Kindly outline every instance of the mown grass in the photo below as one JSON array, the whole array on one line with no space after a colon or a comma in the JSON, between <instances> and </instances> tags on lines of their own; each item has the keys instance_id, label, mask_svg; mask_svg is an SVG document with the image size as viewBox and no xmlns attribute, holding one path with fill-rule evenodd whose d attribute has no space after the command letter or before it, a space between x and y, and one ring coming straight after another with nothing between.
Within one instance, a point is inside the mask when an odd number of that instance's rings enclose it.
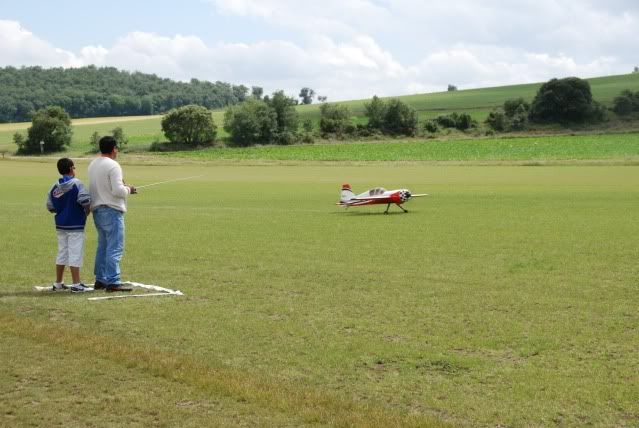
<instances>
[{"instance_id":1,"label":"mown grass","mask_svg":"<svg viewBox=\"0 0 639 428\"><path fill-rule=\"evenodd\" d=\"M0 323L3 343L22 348L14 353L1 350L0 388L11 393L0 403L0 424L26 425L46 420L64 423L70 415L97 425L101 416L114 424L151 425L180 420L197 425L205 411L208 425L253 425L424 426L448 423L470 426L634 426L639 422L637 294L639 168L634 166L463 167L393 163L352 166L310 165L238 166L210 164L135 166L122 157L126 180L137 185L204 173L204 177L144 189L129 202L124 278L183 290L185 297L88 303L82 295L44 295L31 292L31 286L51 280L55 241L50 215L43 209L43 195L55 176L54 162L2 161L0 177L14 184L0 188L1 234ZM341 182L350 182L356 190L377 186L402 187L432 195L405 205L411 212L382 215L380 206L344 211L334 206ZM89 227L84 279L90 278L96 233ZM68 374L46 362L50 358L83 359L81 367L68 366ZM80 405L59 410L71 391ZM142 389L158 401L143 398L133 389ZM81 179L87 164L78 160Z\"/></svg>"}]
</instances>

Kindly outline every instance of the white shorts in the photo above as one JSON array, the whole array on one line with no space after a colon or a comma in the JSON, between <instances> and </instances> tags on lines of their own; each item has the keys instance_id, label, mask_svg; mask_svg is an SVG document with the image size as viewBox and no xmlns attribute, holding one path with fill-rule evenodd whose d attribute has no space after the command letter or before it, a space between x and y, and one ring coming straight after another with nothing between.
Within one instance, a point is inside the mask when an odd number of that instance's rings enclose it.
<instances>
[{"instance_id":1,"label":"white shorts","mask_svg":"<svg viewBox=\"0 0 639 428\"><path fill-rule=\"evenodd\" d=\"M58 252L55 264L73 267L81 267L83 263L84 241L84 231L72 231L56 230L58 242Z\"/></svg>"}]
</instances>

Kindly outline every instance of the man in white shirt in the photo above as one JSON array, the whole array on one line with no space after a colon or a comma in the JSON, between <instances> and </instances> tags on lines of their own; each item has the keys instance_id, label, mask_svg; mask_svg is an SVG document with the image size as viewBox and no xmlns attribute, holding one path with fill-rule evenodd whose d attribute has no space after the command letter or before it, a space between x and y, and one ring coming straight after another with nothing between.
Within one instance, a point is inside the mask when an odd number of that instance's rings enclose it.
<instances>
[{"instance_id":1,"label":"man in white shirt","mask_svg":"<svg viewBox=\"0 0 639 428\"><path fill-rule=\"evenodd\" d=\"M124 249L125 235L124 214L127 210L127 195L137 193L134 186L124 184L121 167L115 160L118 153L117 141L112 136L106 136L100 139L99 144L101 155L90 163L88 172L91 200L91 209L98 236L98 242L96 254L94 272L96 276L94 289L104 289L108 292L121 291L131 291L132 288L122 285L120 275L120 262Z\"/></svg>"}]
</instances>

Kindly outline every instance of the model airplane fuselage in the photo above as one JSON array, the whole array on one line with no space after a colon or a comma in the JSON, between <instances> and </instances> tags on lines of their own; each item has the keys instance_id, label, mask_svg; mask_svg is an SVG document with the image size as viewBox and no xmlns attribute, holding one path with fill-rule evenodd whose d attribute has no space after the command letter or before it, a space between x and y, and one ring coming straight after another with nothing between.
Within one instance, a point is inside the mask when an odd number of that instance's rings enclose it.
<instances>
[{"instance_id":1,"label":"model airplane fuselage","mask_svg":"<svg viewBox=\"0 0 639 428\"><path fill-rule=\"evenodd\" d=\"M380 187L371 189L366 192L356 195L353 192L349 184L343 184L341 189L340 200L337 205L346 207L379 204L388 204L385 213L386 215L391 204L395 204L405 212L408 211L400 205L415 197L427 196L427 194L413 194L407 189L386 190Z\"/></svg>"}]
</instances>

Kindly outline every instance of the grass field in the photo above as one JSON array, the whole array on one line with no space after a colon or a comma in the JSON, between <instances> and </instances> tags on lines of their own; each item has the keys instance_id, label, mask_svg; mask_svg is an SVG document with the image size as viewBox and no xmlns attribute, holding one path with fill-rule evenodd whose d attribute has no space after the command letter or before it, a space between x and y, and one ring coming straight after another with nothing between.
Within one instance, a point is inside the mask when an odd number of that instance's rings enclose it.
<instances>
[{"instance_id":1,"label":"grass field","mask_svg":"<svg viewBox=\"0 0 639 428\"><path fill-rule=\"evenodd\" d=\"M0 188L2 275L0 279L0 426L50 425L81 426L443 426L637 426L639 420L638 296L636 290L639 226L639 166L443 166L387 162L368 165L312 164L247 166L189 161L189 165L131 165L123 155L126 180L137 185L202 174L201 178L144 189L130 200L127 221L127 248L123 264L124 278L182 290L185 297L91 302L83 295L34 293L30 287L52 281L55 240L51 217L44 208L44 194L56 175L53 161L0 160L0 179L9 184ZM382 215L380 206L343 211L334 206L342 182L350 182L356 191L375 186L405 187L432 195L406 204L410 212ZM96 232L89 226L83 278L91 280ZM80 178L86 178L86 163L78 161Z\"/></svg>"}]
</instances>

